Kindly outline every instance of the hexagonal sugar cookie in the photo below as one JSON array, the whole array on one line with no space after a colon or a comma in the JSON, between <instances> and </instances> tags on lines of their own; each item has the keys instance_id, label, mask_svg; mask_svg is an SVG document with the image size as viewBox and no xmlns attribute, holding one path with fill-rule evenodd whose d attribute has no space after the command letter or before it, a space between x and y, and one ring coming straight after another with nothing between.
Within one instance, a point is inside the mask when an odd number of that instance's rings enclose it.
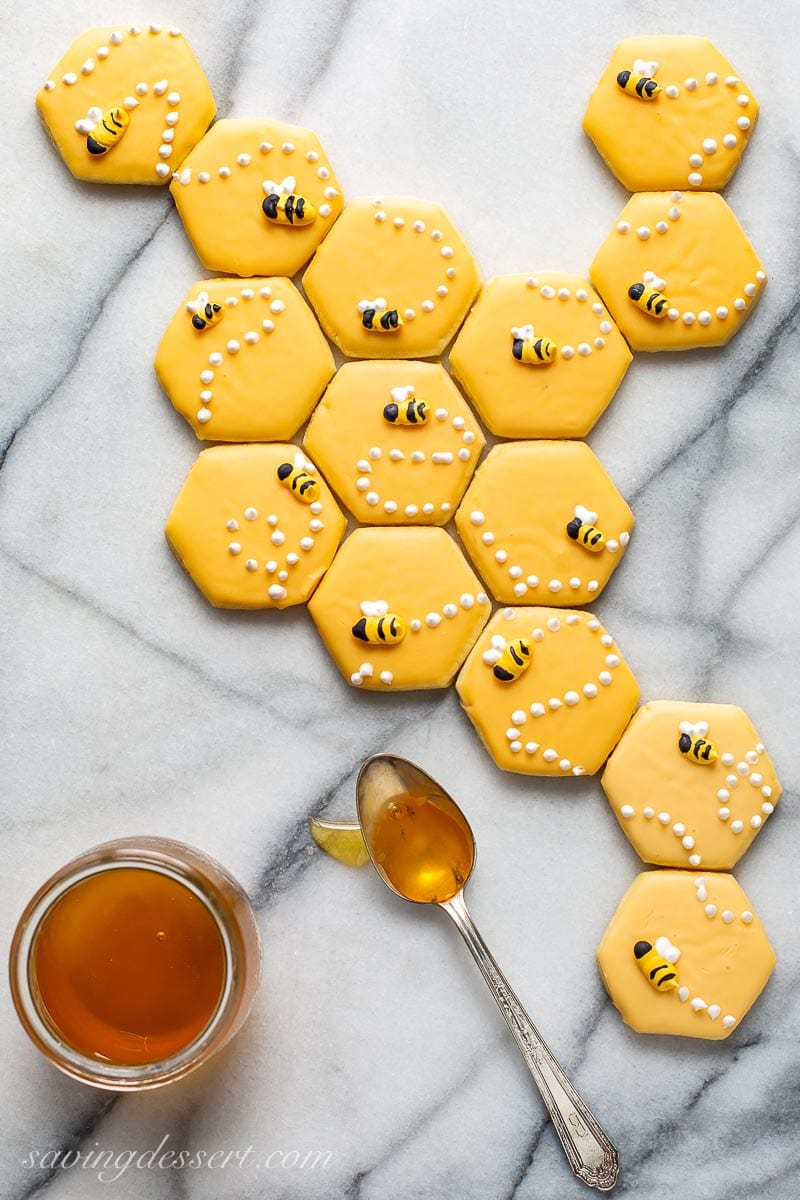
<instances>
[{"instance_id":1,"label":"hexagonal sugar cookie","mask_svg":"<svg viewBox=\"0 0 800 1200\"><path fill-rule=\"evenodd\" d=\"M37 106L52 139L73 175L87 181L117 184L164 184L206 130L215 114L215 99L200 65L179 29L153 25L138 27L108 26L90 29L74 41L37 95Z\"/></svg>"},{"instance_id":2,"label":"hexagonal sugar cookie","mask_svg":"<svg viewBox=\"0 0 800 1200\"><path fill-rule=\"evenodd\" d=\"M631 38L619 43L589 100L582 125L613 173L629 191L681 188L720 190L735 172L756 122L759 107L752 93L734 71L729 61L705 38L689 36L649 36Z\"/></svg>"},{"instance_id":3,"label":"hexagonal sugar cookie","mask_svg":"<svg viewBox=\"0 0 800 1200\"><path fill-rule=\"evenodd\" d=\"M534 276L521 274L496 277L484 288L450 352L450 366L490 430L501 437L581 437L587 433L610 402L633 357L595 291L579 276L545 272Z\"/></svg>"},{"instance_id":4,"label":"hexagonal sugar cookie","mask_svg":"<svg viewBox=\"0 0 800 1200\"><path fill-rule=\"evenodd\" d=\"M744 853L779 800L782 789L774 767L752 723L742 709L734 705L654 701L639 710L608 761L601 784L627 837L644 861L671 867L700 866L712 870L732 868Z\"/></svg>"},{"instance_id":5,"label":"hexagonal sugar cookie","mask_svg":"<svg viewBox=\"0 0 800 1200\"><path fill-rule=\"evenodd\" d=\"M503 769L529 775L574 776L597 773L618 740L639 700L639 686L612 638L592 613L523 606L498 611L482 634L459 675L456 685L461 703L494 761Z\"/></svg>"},{"instance_id":6,"label":"hexagonal sugar cookie","mask_svg":"<svg viewBox=\"0 0 800 1200\"><path fill-rule=\"evenodd\" d=\"M602 938L597 954L601 975L610 996L626 1023L637 1032L680 1035L722 1041L737 1027L763 989L776 963L775 953L749 899L732 875L720 873L703 876L691 871L661 870L640 873L623 897Z\"/></svg>"},{"instance_id":7,"label":"hexagonal sugar cookie","mask_svg":"<svg viewBox=\"0 0 800 1200\"><path fill-rule=\"evenodd\" d=\"M591 277L632 348L639 351L678 350L727 344L752 309L766 283L766 274L746 235L722 196L712 193L649 192L632 196L598 251L590 269Z\"/></svg>"},{"instance_id":8,"label":"hexagonal sugar cookie","mask_svg":"<svg viewBox=\"0 0 800 1200\"><path fill-rule=\"evenodd\" d=\"M496 445L479 468L456 514L457 529L471 558L495 599L511 603L524 597L564 606L585 604L601 592L629 544L634 516L590 448L583 442L536 441Z\"/></svg>"},{"instance_id":9,"label":"hexagonal sugar cookie","mask_svg":"<svg viewBox=\"0 0 800 1200\"><path fill-rule=\"evenodd\" d=\"M351 201L331 235L317 252L304 277L304 287L329 338L349 357L372 358L397 358L432 357L441 353L456 332L479 288L480 280L472 254L441 205L424 200L393 197L373 200L362 198Z\"/></svg>"},{"instance_id":10,"label":"hexagonal sugar cookie","mask_svg":"<svg viewBox=\"0 0 800 1200\"><path fill-rule=\"evenodd\" d=\"M411 361L375 361L344 364L328 388L307 429L303 445L320 465L339 496L363 524L446 524L466 487L485 442L476 418L440 364Z\"/></svg>"},{"instance_id":11,"label":"hexagonal sugar cookie","mask_svg":"<svg viewBox=\"0 0 800 1200\"><path fill-rule=\"evenodd\" d=\"M438 688L448 686L490 616L490 601L453 540L443 529L410 528L400 529L358 529L345 541L327 576L309 603L309 610L333 660L345 678L355 686L376 690Z\"/></svg>"},{"instance_id":12,"label":"hexagonal sugar cookie","mask_svg":"<svg viewBox=\"0 0 800 1200\"><path fill-rule=\"evenodd\" d=\"M295 274L310 257L338 217L343 207L341 188L318 137L312 131L271 120L220 119L184 161L170 188L184 225L201 261L208 269L245 276Z\"/></svg>"},{"instance_id":13,"label":"hexagonal sugar cookie","mask_svg":"<svg viewBox=\"0 0 800 1200\"><path fill-rule=\"evenodd\" d=\"M165 331L155 359L155 371L177 411L190 423L198 438L221 441L287 440L306 419L336 367L331 352L312 312L288 278L249 279L210 279L194 284Z\"/></svg>"},{"instance_id":14,"label":"hexagonal sugar cookie","mask_svg":"<svg viewBox=\"0 0 800 1200\"><path fill-rule=\"evenodd\" d=\"M347 523L325 481L295 445L250 444L215 447L202 451L188 475L167 520L166 535L175 554L206 598L216 607L240 609L285 608L306 601L332 561Z\"/></svg>"}]
</instances>

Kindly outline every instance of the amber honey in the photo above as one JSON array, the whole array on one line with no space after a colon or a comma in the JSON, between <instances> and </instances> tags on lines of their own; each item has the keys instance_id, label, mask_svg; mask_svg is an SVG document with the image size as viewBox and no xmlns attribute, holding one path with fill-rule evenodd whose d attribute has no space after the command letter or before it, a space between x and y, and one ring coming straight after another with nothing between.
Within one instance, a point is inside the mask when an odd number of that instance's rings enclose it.
<instances>
[{"instance_id":1,"label":"amber honey","mask_svg":"<svg viewBox=\"0 0 800 1200\"><path fill-rule=\"evenodd\" d=\"M473 864L474 845L469 828L461 815L440 795L421 792L412 792L396 797L377 814L371 827L369 840L374 860L393 886L406 898L425 903L438 903L448 900L463 887Z\"/></svg>"},{"instance_id":2,"label":"amber honey","mask_svg":"<svg viewBox=\"0 0 800 1200\"><path fill-rule=\"evenodd\" d=\"M41 1007L60 1038L83 1055L110 1063L130 1066L169 1058L192 1043L213 1018L222 997L226 971L225 953L217 922L205 903L185 884L163 872L145 867L118 867L99 871L71 885L44 915L31 950L30 970Z\"/></svg>"}]
</instances>

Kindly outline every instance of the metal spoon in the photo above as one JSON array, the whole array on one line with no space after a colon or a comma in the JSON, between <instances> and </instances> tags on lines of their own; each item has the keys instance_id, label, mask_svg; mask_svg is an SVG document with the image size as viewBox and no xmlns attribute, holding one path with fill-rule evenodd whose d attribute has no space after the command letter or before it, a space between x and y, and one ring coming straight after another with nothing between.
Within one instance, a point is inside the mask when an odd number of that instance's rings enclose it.
<instances>
[{"instance_id":1,"label":"metal spoon","mask_svg":"<svg viewBox=\"0 0 800 1200\"><path fill-rule=\"evenodd\" d=\"M475 840L468 822L453 799L419 767L403 758L383 753L365 761L356 783L359 821L371 860L386 885L403 898L416 903L436 903L454 921L482 973L535 1080L574 1174L590 1187L609 1192L617 1181L619 1162L617 1150L564 1073L508 983L472 921L462 892L475 864Z\"/></svg>"}]
</instances>

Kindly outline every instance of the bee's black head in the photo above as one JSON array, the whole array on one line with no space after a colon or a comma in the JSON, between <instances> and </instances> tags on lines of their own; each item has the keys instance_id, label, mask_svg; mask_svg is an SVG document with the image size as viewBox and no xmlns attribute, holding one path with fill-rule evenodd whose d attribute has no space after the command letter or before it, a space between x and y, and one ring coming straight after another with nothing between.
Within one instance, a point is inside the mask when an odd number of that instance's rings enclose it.
<instances>
[{"instance_id":1,"label":"bee's black head","mask_svg":"<svg viewBox=\"0 0 800 1200\"><path fill-rule=\"evenodd\" d=\"M634 944L633 951L634 955L637 960L645 956L653 947L648 941L642 940Z\"/></svg>"},{"instance_id":2,"label":"bee's black head","mask_svg":"<svg viewBox=\"0 0 800 1200\"><path fill-rule=\"evenodd\" d=\"M293 469L292 464L285 462L278 466L276 474L279 480L283 481L291 474Z\"/></svg>"}]
</instances>

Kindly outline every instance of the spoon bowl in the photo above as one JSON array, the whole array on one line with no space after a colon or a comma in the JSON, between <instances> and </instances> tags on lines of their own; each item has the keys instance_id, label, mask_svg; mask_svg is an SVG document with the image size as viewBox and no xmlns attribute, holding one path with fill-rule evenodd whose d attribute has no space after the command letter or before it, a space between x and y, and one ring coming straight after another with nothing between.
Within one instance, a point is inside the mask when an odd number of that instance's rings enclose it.
<instances>
[{"instance_id":1,"label":"spoon bowl","mask_svg":"<svg viewBox=\"0 0 800 1200\"><path fill-rule=\"evenodd\" d=\"M476 854L475 839L466 817L448 793L419 767L402 757L383 753L366 760L359 773L356 790L359 821L369 856L383 882L399 896L414 903L437 904L453 920L486 980L537 1085L574 1174L589 1186L605 1192L614 1188L619 1172L618 1152L549 1049L495 961L469 914L462 891L474 867Z\"/></svg>"}]
</instances>

